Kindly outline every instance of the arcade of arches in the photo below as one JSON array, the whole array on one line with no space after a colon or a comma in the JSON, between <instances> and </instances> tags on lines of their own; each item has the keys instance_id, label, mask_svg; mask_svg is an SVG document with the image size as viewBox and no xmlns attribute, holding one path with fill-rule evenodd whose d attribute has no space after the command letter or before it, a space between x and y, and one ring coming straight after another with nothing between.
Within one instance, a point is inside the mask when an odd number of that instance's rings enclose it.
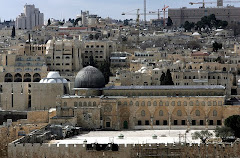
<instances>
[{"instance_id":1,"label":"arcade of arches","mask_svg":"<svg viewBox=\"0 0 240 158\"><path fill-rule=\"evenodd\" d=\"M23 73L25 74L17 73L15 74L7 73L4 78L4 82L39 82L41 79L41 75L39 73L35 73L32 75L29 73Z\"/></svg>"}]
</instances>

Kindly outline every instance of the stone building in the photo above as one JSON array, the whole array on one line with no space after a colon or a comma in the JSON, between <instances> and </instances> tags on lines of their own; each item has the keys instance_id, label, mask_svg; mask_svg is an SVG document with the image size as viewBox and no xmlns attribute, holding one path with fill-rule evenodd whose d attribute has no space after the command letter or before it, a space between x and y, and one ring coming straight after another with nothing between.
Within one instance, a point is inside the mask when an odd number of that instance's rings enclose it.
<instances>
[{"instance_id":1,"label":"stone building","mask_svg":"<svg viewBox=\"0 0 240 158\"><path fill-rule=\"evenodd\" d=\"M27 3L24 7L24 13L22 13L16 18L16 22L15 24L17 29L26 29L30 30L34 28L36 26L40 26L44 25L44 14L40 12L38 8L35 8L35 5L27 5Z\"/></svg>"},{"instance_id":2,"label":"stone building","mask_svg":"<svg viewBox=\"0 0 240 158\"><path fill-rule=\"evenodd\" d=\"M180 86L114 86L104 87L105 83L104 78L100 71L94 67L88 66L81 70L76 77L75 82L75 95L63 95L58 102L56 117L51 118L50 122L54 124L70 124L92 129L100 128L109 129L185 129L189 128L196 129L201 129L205 128L212 129L217 125L221 126L226 118L231 115L240 113L240 108L237 106L231 106L225 105L225 87L218 85Z\"/></svg>"},{"instance_id":3,"label":"stone building","mask_svg":"<svg viewBox=\"0 0 240 158\"><path fill-rule=\"evenodd\" d=\"M197 23L196 22L200 21L202 17L212 15L210 14L215 14L217 19L225 21L229 22L227 23L229 24L233 24L239 22L240 20L238 14L239 16L239 9L238 7L228 6L229 7L211 8L186 8L186 7L175 9L169 9L168 12L168 16L171 17L171 18L173 22L173 26L180 26L184 24L185 22L186 21L193 22Z\"/></svg>"}]
</instances>

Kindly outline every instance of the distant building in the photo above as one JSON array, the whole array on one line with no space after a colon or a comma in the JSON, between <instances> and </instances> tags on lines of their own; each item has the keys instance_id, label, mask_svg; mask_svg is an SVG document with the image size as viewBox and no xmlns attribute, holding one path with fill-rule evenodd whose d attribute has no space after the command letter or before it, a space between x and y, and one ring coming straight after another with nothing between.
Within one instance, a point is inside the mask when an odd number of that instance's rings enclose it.
<instances>
[{"instance_id":1,"label":"distant building","mask_svg":"<svg viewBox=\"0 0 240 158\"><path fill-rule=\"evenodd\" d=\"M186 8L186 7L174 9L169 9L168 12L169 18L170 16L173 22L173 26L179 26L185 23L185 21L193 22L197 23L196 22L200 21L202 17L212 15L210 14L215 14L216 18L220 20L226 21L230 24L237 23L235 22L240 22L239 12L240 8L239 7L227 6L229 7L213 8Z\"/></svg>"},{"instance_id":2,"label":"distant building","mask_svg":"<svg viewBox=\"0 0 240 158\"><path fill-rule=\"evenodd\" d=\"M24 13L21 13L16 19L16 28L19 29L27 29L29 30L35 27L35 26L39 26L44 25L44 14L40 12L38 8L35 8L35 5L27 5L27 3L24 7Z\"/></svg>"}]
</instances>

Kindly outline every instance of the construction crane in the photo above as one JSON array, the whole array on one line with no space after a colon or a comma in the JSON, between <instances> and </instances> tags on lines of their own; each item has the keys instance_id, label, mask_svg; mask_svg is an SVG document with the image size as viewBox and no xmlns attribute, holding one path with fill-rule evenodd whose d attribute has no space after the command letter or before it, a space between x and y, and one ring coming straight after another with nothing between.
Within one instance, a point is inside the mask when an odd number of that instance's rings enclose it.
<instances>
[{"instance_id":1,"label":"construction crane","mask_svg":"<svg viewBox=\"0 0 240 158\"><path fill-rule=\"evenodd\" d=\"M165 4L163 9L162 7L162 9L164 13L163 22L163 26L165 26L165 19L166 9L170 7L169 6L165 6Z\"/></svg>"},{"instance_id":2,"label":"construction crane","mask_svg":"<svg viewBox=\"0 0 240 158\"><path fill-rule=\"evenodd\" d=\"M144 25L146 28L146 22L147 24L146 16L147 15L146 11L147 13L146 8L146 0L144 0Z\"/></svg>"},{"instance_id":3,"label":"construction crane","mask_svg":"<svg viewBox=\"0 0 240 158\"><path fill-rule=\"evenodd\" d=\"M204 2L189 2L190 5L198 4L202 4L202 8L205 8L205 4L210 4L217 3L219 2L205 2L205 0L202 1ZM223 1L226 3L239 3L240 1ZM221 5L222 6L223 6L222 2Z\"/></svg>"}]
</instances>

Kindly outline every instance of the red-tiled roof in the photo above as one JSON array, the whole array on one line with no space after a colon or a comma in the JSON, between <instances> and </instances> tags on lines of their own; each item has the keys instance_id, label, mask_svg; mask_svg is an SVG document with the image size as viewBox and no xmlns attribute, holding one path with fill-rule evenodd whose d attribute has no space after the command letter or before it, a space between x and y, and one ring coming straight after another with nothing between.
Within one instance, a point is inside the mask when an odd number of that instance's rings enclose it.
<instances>
[{"instance_id":1,"label":"red-tiled roof","mask_svg":"<svg viewBox=\"0 0 240 158\"><path fill-rule=\"evenodd\" d=\"M208 56L210 55L206 52L194 52L196 53L192 53L191 56Z\"/></svg>"}]
</instances>

